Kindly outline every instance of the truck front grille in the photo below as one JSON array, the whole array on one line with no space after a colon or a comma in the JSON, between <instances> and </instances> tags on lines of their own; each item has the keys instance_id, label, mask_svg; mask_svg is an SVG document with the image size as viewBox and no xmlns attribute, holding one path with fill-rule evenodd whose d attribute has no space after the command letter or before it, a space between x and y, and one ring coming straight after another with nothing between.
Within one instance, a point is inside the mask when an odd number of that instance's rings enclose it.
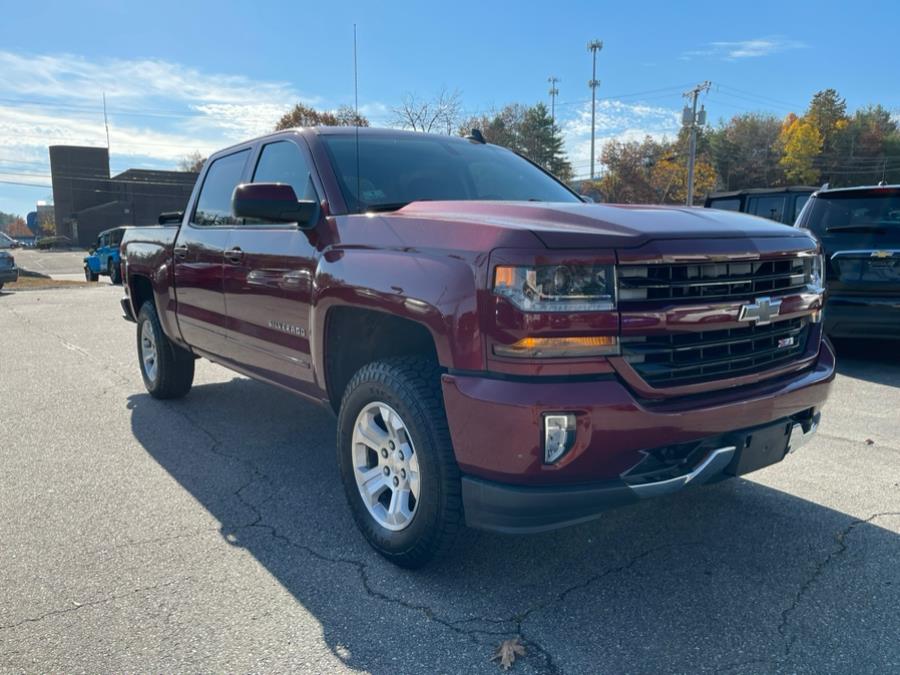
<instances>
[{"instance_id":1,"label":"truck front grille","mask_svg":"<svg viewBox=\"0 0 900 675\"><path fill-rule=\"evenodd\" d=\"M681 386L761 372L789 364L804 353L810 330L809 319L802 317L761 325L748 325L737 328L622 338L623 356L647 383L655 387Z\"/></svg>"},{"instance_id":2,"label":"truck front grille","mask_svg":"<svg viewBox=\"0 0 900 675\"><path fill-rule=\"evenodd\" d=\"M716 301L740 298L751 298L755 295L777 296L803 290L809 282L812 264L810 257L797 257L781 260L711 263L633 265L618 267L618 299L622 306L633 306L651 302L706 301Z\"/></svg>"}]
</instances>

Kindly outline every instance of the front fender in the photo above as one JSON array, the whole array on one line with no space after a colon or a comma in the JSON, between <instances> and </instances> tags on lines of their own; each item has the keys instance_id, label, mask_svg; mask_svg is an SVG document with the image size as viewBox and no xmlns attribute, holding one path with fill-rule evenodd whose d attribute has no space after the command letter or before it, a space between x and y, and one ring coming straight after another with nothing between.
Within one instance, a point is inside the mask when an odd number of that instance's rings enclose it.
<instances>
[{"instance_id":1,"label":"front fender","mask_svg":"<svg viewBox=\"0 0 900 675\"><path fill-rule=\"evenodd\" d=\"M100 268L99 259L95 256L91 255L84 258L84 265L91 273L97 274L100 272Z\"/></svg>"},{"instance_id":2,"label":"front fender","mask_svg":"<svg viewBox=\"0 0 900 675\"><path fill-rule=\"evenodd\" d=\"M325 374L325 329L328 312L335 307L347 306L378 311L413 321L426 327L432 336L440 364L448 368L479 370L484 368L483 342L477 315L477 288L474 269L465 260L399 250L342 249L329 251L320 259L316 272L310 320L311 347L317 374Z\"/></svg>"}]
</instances>

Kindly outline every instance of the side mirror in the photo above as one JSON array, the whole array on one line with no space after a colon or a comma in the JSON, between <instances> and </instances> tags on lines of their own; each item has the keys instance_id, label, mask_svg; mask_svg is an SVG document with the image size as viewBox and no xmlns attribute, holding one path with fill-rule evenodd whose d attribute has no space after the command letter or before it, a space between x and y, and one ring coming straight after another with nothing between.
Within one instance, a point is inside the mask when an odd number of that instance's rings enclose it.
<instances>
[{"instance_id":1,"label":"side mirror","mask_svg":"<svg viewBox=\"0 0 900 675\"><path fill-rule=\"evenodd\" d=\"M251 183L237 185L232 196L232 209L235 216L272 222L297 223L299 227L306 229L316 225L319 212L319 202L311 200L298 200L291 185L277 183Z\"/></svg>"}]
</instances>

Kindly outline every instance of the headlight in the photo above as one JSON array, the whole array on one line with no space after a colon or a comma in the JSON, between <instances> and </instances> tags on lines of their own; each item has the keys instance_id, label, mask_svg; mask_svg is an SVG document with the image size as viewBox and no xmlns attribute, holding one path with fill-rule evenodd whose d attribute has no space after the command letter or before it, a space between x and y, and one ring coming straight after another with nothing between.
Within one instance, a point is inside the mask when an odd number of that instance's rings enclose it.
<instances>
[{"instance_id":1,"label":"headlight","mask_svg":"<svg viewBox=\"0 0 900 675\"><path fill-rule=\"evenodd\" d=\"M538 265L532 266L499 266L495 268L494 293L507 298L518 308L528 312L578 312L611 310L615 308L615 271L612 265Z\"/></svg>"},{"instance_id":2,"label":"headlight","mask_svg":"<svg viewBox=\"0 0 900 675\"><path fill-rule=\"evenodd\" d=\"M820 253L809 258L809 267L807 279L807 285L810 291L819 293L823 291L825 286L824 271L824 257Z\"/></svg>"}]
</instances>

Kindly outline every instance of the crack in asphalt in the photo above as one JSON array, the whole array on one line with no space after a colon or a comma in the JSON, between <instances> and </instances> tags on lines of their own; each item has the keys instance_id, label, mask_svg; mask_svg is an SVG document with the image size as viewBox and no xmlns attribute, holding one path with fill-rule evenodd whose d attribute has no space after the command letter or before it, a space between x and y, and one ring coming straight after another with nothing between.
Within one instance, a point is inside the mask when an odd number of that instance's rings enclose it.
<instances>
[{"instance_id":1,"label":"crack in asphalt","mask_svg":"<svg viewBox=\"0 0 900 675\"><path fill-rule=\"evenodd\" d=\"M443 618L430 605L413 602L389 595L378 589L371 580L368 563L354 558L330 556L312 547L294 540L281 532L273 525L263 522L264 514L260 507L272 499L271 495L257 503L252 503L242 494L256 483L263 482L273 487L272 479L251 460L223 451L219 438L190 415L170 405L171 409L179 414L211 441L207 451L245 466L250 472L249 478L231 494L255 516L250 522L220 529L223 535L230 544L238 545L233 536L241 530L252 528L263 530L273 539L326 563L348 565L356 571L364 591L370 598L422 614L427 620L432 621L457 634L465 636L480 646L495 645L498 638L519 637L524 645L543 661L545 671L554 675L562 672L550 651L535 638L527 635L523 624L535 613L563 601L572 593L585 588L611 575L627 571L644 559L657 552L675 547L696 545L700 542L687 542L653 547L635 555L622 564L604 570L563 589L553 597L507 618L478 617L455 621ZM506 630L489 630L476 626L466 628L465 624L479 623L488 625L505 626Z\"/></svg>"},{"instance_id":2,"label":"crack in asphalt","mask_svg":"<svg viewBox=\"0 0 900 675\"><path fill-rule=\"evenodd\" d=\"M137 594L158 590L179 583L191 580L193 577L184 577L163 583L137 588L124 593L116 594L99 599L82 603L78 603L66 608L51 610L35 617L28 617L12 624L0 625L0 630L10 630L28 623L36 623L48 618L78 611L84 608L105 604L111 602Z\"/></svg>"},{"instance_id":3,"label":"crack in asphalt","mask_svg":"<svg viewBox=\"0 0 900 675\"><path fill-rule=\"evenodd\" d=\"M785 642L783 660L789 657L798 639L797 634L788 635L790 618L806 595L829 566L849 549L846 539L858 525L870 523L880 517L900 515L900 511L888 511L886 512L879 512L862 519L855 519L835 535L837 548L828 553L826 557L816 565L812 572L800 586L789 606L781 612L781 620L778 626L778 632Z\"/></svg>"}]
</instances>

